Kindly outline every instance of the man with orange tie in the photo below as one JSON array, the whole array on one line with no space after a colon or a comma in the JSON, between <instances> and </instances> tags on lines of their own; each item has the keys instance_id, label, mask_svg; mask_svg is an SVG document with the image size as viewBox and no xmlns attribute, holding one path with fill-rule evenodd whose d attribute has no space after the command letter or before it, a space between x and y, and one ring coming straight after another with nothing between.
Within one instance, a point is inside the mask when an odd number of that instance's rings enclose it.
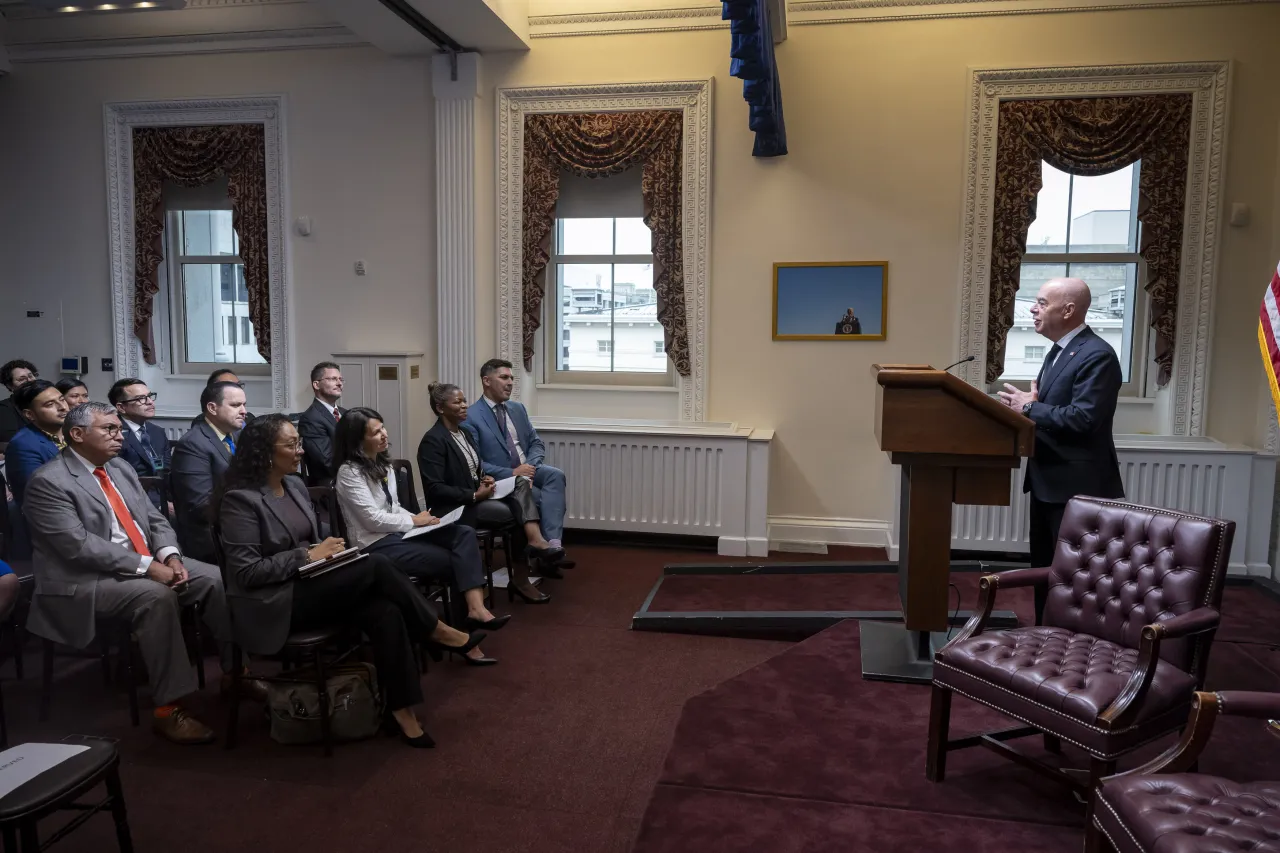
<instances>
[{"instance_id":1,"label":"man with orange tie","mask_svg":"<svg viewBox=\"0 0 1280 853\"><path fill-rule=\"evenodd\" d=\"M67 446L59 456L40 468L28 483L23 508L33 541L35 585L27 627L35 635L75 648L86 648L94 641L99 618L129 621L151 681L155 707L153 727L157 734L181 745L213 741L214 733L177 703L197 689L197 678L188 656L180 622L182 608L199 602L203 618L222 651L224 673L229 672L231 634L224 591L217 567L181 558L173 530L150 501L131 465L117 458L123 442L119 417L114 406L87 402L68 413L63 428Z\"/></svg>"}]
</instances>

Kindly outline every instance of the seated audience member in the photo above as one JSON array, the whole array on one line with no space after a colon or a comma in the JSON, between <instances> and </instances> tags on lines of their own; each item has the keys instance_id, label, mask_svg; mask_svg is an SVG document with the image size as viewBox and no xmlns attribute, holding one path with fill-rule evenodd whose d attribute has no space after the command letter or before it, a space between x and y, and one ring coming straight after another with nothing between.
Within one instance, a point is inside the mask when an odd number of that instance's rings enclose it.
<instances>
[{"instance_id":1,"label":"seated audience member","mask_svg":"<svg viewBox=\"0 0 1280 853\"><path fill-rule=\"evenodd\" d=\"M62 395L54 385L46 380L37 379L24 384L13 395L26 424L10 441L5 453L5 471L7 480L16 503L21 505L28 482L40 467L56 457L64 445L62 431L64 421L69 410Z\"/></svg>"},{"instance_id":2,"label":"seated audience member","mask_svg":"<svg viewBox=\"0 0 1280 853\"><path fill-rule=\"evenodd\" d=\"M0 381L9 391L11 396L0 402L0 442L8 442L26 423L17 406L13 394L24 384L38 378L38 371L32 362L16 358L4 364L0 369Z\"/></svg>"},{"instance_id":3,"label":"seated audience member","mask_svg":"<svg viewBox=\"0 0 1280 853\"><path fill-rule=\"evenodd\" d=\"M56 386L63 395L69 410L90 401L87 387L83 381L71 377L57 381Z\"/></svg>"},{"instance_id":4,"label":"seated audience member","mask_svg":"<svg viewBox=\"0 0 1280 853\"><path fill-rule=\"evenodd\" d=\"M432 511L442 516L461 506L467 507L461 521L471 527L507 521L508 514L522 527L528 542L527 556L552 563L564 554L561 549L551 546L544 536L539 524L540 516L528 479L517 479L515 491L505 498L491 502L495 489L494 478L483 474L479 456L470 436L462 427L468 416L468 406L464 395L456 385L433 383L429 387L430 405L439 418L421 440L417 454L420 475L423 480L426 500ZM509 567L511 588L528 603L545 603L551 597L539 592L529 580L527 564L517 559L517 565Z\"/></svg>"},{"instance_id":5,"label":"seated audience member","mask_svg":"<svg viewBox=\"0 0 1280 853\"><path fill-rule=\"evenodd\" d=\"M500 480L514 475L530 479L541 518L541 528L552 548L561 550L564 518L566 513L566 480L563 470L544 464L545 448L523 405L510 399L514 384L511 362L492 358L482 366L483 405L473 406L471 416L463 427L470 435L480 454L484 474ZM567 567L571 564L561 558L558 564Z\"/></svg>"},{"instance_id":6,"label":"seated audience member","mask_svg":"<svg viewBox=\"0 0 1280 853\"><path fill-rule=\"evenodd\" d=\"M181 699L197 690L197 679L189 658L181 626L181 608L199 602L205 622L221 647L224 672L229 672L230 635L226 601L218 568L181 557L173 530L148 500L131 466L117 459L123 439L116 409L103 403L89 403L72 410L63 426L67 449L33 476L27 487L23 510L33 540L35 585L27 627L35 635L82 650L92 644L100 617L129 621L152 685L155 704L153 727L158 734L179 744L207 743L215 734L178 705Z\"/></svg>"},{"instance_id":7,"label":"seated audience member","mask_svg":"<svg viewBox=\"0 0 1280 853\"><path fill-rule=\"evenodd\" d=\"M201 404L206 416L173 445L170 485L179 537L185 552L198 559L216 561L211 528L210 506L213 494L225 473L236 450L236 440L245 420L245 393L239 385L231 382L217 382L205 389L201 397Z\"/></svg>"},{"instance_id":8,"label":"seated audience member","mask_svg":"<svg viewBox=\"0 0 1280 853\"><path fill-rule=\"evenodd\" d=\"M422 702L420 678L411 643L424 642L432 649L466 653L479 644L485 633L464 634L440 622L427 599L384 556L374 553L352 566L340 567L313 578L298 578L299 567L342 551L346 546L342 539L323 537L305 485L296 472L304 451L298 433L285 415L271 414L255 420L241 434L240 443L217 500L216 510L238 643L249 653L272 654L281 650L289 633L351 621L367 635L373 648L379 683L404 741L415 747L435 746L416 718L412 707Z\"/></svg>"},{"instance_id":9,"label":"seated audience member","mask_svg":"<svg viewBox=\"0 0 1280 853\"><path fill-rule=\"evenodd\" d=\"M496 617L484 606L486 576L474 529L461 523L404 540L403 534L416 528L440 523L429 510L413 514L399 505L396 479L391 468L388 436L379 412L359 406L347 412L338 426L335 449L337 469L335 491L352 545L386 556L396 568L411 576L446 582L462 592L467 606L468 627L496 631L505 625L510 616ZM467 662L478 665L498 662L484 656L478 647L468 654Z\"/></svg>"},{"instance_id":10,"label":"seated audience member","mask_svg":"<svg viewBox=\"0 0 1280 853\"><path fill-rule=\"evenodd\" d=\"M337 423L347 411L337 405L342 393L343 379L339 366L333 362L320 362L311 371L311 386L315 396L310 406L298 416L297 427L303 441L306 467L308 478L312 485L326 485L332 482L336 468L333 447Z\"/></svg>"},{"instance_id":11,"label":"seated audience member","mask_svg":"<svg viewBox=\"0 0 1280 853\"><path fill-rule=\"evenodd\" d=\"M124 429L124 442L120 458L132 465L139 476L162 476L170 466L171 451L168 439L163 429L150 422L155 416L157 394L150 391L146 384L136 378L127 378L115 382L108 394L108 401L118 409Z\"/></svg>"},{"instance_id":12,"label":"seated audience member","mask_svg":"<svg viewBox=\"0 0 1280 853\"><path fill-rule=\"evenodd\" d=\"M217 369L211 373L206 382L206 389L219 382L227 382L235 384L243 390L245 385L231 369ZM206 419L203 411L193 418L190 424L194 427ZM254 419L254 415L246 410L244 420L246 424Z\"/></svg>"}]
</instances>

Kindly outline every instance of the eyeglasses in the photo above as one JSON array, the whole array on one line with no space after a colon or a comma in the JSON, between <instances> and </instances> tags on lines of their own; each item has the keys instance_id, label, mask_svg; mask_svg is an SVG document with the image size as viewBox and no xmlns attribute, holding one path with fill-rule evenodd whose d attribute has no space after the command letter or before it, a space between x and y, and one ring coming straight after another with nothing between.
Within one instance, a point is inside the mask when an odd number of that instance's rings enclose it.
<instances>
[{"instance_id":1,"label":"eyeglasses","mask_svg":"<svg viewBox=\"0 0 1280 853\"><path fill-rule=\"evenodd\" d=\"M282 442L277 442L276 446L280 448L295 451L302 448L302 442L299 438L294 440Z\"/></svg>"},{"instance_id":2,"label":"eyeglasses","mask_svg":"<svg viewBox=\"0 0 1280 853\"><path fill-rule=\"evenodd\" d=\"M157 400L158 396L158 392L151 392L147 394L123 400L121 402L125 404L131 404L148 402L153 402Z\"/></svg>"}]
</instances>

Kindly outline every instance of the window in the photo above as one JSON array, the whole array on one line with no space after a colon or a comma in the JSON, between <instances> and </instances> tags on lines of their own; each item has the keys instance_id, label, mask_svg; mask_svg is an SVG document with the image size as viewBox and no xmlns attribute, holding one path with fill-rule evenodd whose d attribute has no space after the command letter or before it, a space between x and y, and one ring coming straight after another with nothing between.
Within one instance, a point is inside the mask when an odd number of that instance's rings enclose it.
<instances>
[{"instance_id":1,"label":"window","mask_svg":"<svg viewBox=\"0 0 1280 853\"><path fill-rule=\"evenodd\" d=\"M1139 252L1140 228L1137 216L1138 180L1141 166L1140 161L1113 173L1092 177L1071 176L1042 162L1043 184L1037 199L1037 217L1030 227L1014 309L1014 324L1008 332L1003 380L1034 380L1045 354L1044 339L1035 332L1031 310L1040 286L1051 278L1067 276L1081 278L1089 284L1093 299L1086 319L1089 326L1115 349L1120 359L1126 385L1121 394L1141 397L1147 341L1145 317L1146 309L1138 285L1145 269Z\"/></svg>"},{"instance_id":2,"label":"window","mask_svg":"<svg viewBox=\"0 0 1280 853\"><path fill-rule=\"evenodd\" d=\"M166 220L168 249L173 362L175 373L197 375L211 371L216 365L235 365L238 372L249 374L267 374L268 365L258 352L256 338L248 312L248 296L243 263L239 255L239 239L232 225L232 212L228 209L171 209ZM204 207L211 207L213 200L206 191L201 199Z\"/></svg>"},{"instance_id":3,"label":"window","mask_svg":"<svg viewBox=\"0 0 1280 853\"><path fill-rule=\"evenodd\" d=\"M639 217L557 218L554 236L554 253L549 265L549 279L556 282L558 297L547 301L557 312L551 325L557 338L547 365L550 381L587 382L609 381L624 384L669 384L671 369L664 350L664 331L658 322L653 277L650 231Z\"/></svg>"}]
</instances>

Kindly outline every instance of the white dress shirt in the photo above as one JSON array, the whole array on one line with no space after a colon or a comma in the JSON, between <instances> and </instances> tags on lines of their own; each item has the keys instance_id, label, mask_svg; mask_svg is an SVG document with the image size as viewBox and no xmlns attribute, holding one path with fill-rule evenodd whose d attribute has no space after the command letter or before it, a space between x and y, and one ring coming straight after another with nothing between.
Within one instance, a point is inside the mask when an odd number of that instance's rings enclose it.
<instances>
[{"instance_id":1,"label":"white dress shirt","mask_svg":"<svg viewBox=\"0 0 1280 853\"><path fill-rule=\"evenodd\" d=\"M328 412L332 419L337 409L336 405L332 405L321 398L317 397L315 399L320 402Z\"/></svg>"},{"instance_id":2,"label":"white dress shirt","mask_svg":"<svg viewBox=\"0 0 1280 853\"><path fill-rule=\"evenodd\" d=\"M504 427L513 438L521 464L527 463L526 457L518 436L518 432L515 429L509 415L500 419L496 409L497 403L486 395L483 398L493 412L495 420L499 420L500 425Z\"/></svg>"},{"instance_id":3,"label":"white dress shirt","mask_svg":"<svg viewBox=\"0 0 1280 853\"><path fill-rule=\"evenodd\" d=\"M111 507L109 497L94 472L97 467L73 450L70 454L83 465L102 493L111 512L111 542L133 551L132 542L121 525L114 511ZM154 557L162 562L170 556L179 554L179 550L172 546L167 546L159 551ZM142 575L146 573L153 559L151 556L139 555L140 563L137 574ZM134 524L144 541L147 541L146 531L130 515L130 522ZM110 469L104 467L110 479Z\"/></svg>"},{"instance_id":4,"label":"white dress shirt","mask_svg":"<svg viewBox=\"0 0 1280 853\"><path fill-rule=\"evenodd\" d=\"M395 473L389 470L386 482L388 495L383 492L382 483L372 479L352 463L344 463L338 470L334 484L343 518L347 527L348 546L364 548L380 540L390 533L411 531L414 527L413 514L399 505Z\"/></svg>"}]
</instances>

